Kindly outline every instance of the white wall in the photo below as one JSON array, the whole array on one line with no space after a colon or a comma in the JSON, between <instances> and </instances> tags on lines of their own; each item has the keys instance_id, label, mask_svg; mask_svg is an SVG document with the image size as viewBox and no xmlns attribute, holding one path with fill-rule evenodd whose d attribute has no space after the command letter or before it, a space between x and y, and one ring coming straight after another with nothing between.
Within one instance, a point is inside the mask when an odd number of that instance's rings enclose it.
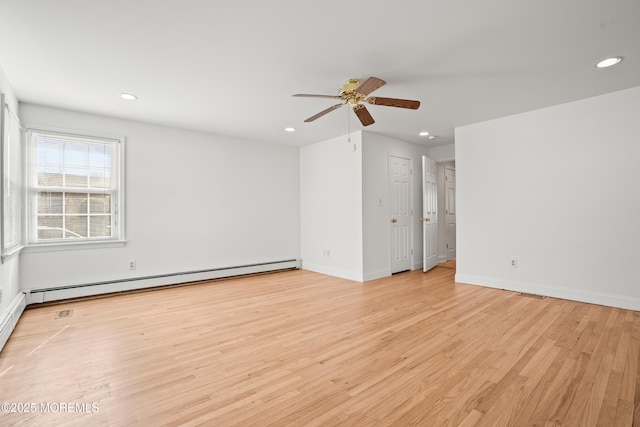
<instances>
[{"instance_id":1,"label":"white wall","mask_svg":"<svg viewBox=\"0 0 640 427\"><path fill-rule=\"evenodd\" d=\"M153 125L27 104L21 104L21 113L24 124L45 125L82 131L124 135L126 139L126 247L52 252L27 252L22 254L20 270L22 289L34 289L108 281L300 258L299 173L298 148L249 142L232 138ZM137 260L137 270L128 270L128 260Z\"/></svg>"},{"instance_id":2,"label":"white wall","mask_svg":"<svg viewBox=\"0 0 640 427\"><path fill-rule=\"evenodd\" d=\"M363 148L363 212L364 279L369 280L389 276L391 269L390 238L389 171L389 155L412 159L413 172L412 179L412 207L414 211L412 226L412 241L413 255L411 265L412 270L423 267L422 224L419 220L422 210L422 189L421 174L422 156L428 153L428 147L412 144L369 132L363 132L362 144Z\"/></svg>"},{"instance_id":3,"label":"white wall","mask_svg":"<svg viewBox=\"0 0 640 427\"><path fill-rule=\"evenodd\" d=\"M427 152L427 156L438 163L443 162L453 161L455 158L455 144L446 144L444 145L439 145L433 146L428 148Z\"/></svg>"},{"instance_id":4,"label":"white wall","mask_svg":"<svg viewBox=\"0 0 640 427\"><path fill-rule=\"evenodd\" d=\"M351 134L349 143L346 135L300 148L300 186L301 238L302 267L305 269L357 281L363 281L362 268L363 260L362 233L362 132L356 132Z\"/></svg>"},{"instance_id":5,"label":"white wall","mask_svg":"<svg viewBox=\"0 0 640 427\"><path fill-rule=\"evenodd\" d=\"M414 216L412 241L414 250L412 269L422 268L422 225L419 219L422 206L421 159L427 152L427 148L393 139L373 133L359 131L351 135L351 143L347 142L347 135L303 147L300 151L301 177L301 212L302 266L306 269L358 281L366 281L390 275L390 218L388 168L390 154L412 159L414 172L412 185Z\"/></svg>"},{"instance_id":6,"label":"white wall","mask_svg":"<svg viewBox=\"0 0 640 427\"><path fill-rule=\"evenodd\" d=\"M457 281L461 282L529 292L588 302L640 310L640 276L638 266L640 255L640 187L640 87L456 129L456 156L458 218ZM510 258L518 258L517 268L510 268Z\"/></svg>"},{"instance_id":7,"label":"white wall","mask_svg":"<svg viewBox=\"0 0 640 427\"><path fill-rule=\"evenodd\" d=\"M19 292L19 266L20 260L18 255L14 255L0 263L0 325L2 322L2 313L4 313L10 303ZM19 107L18 102L12 89L2 69L0 67L0 92L5 93L5 101L13 112L19 115ZM0 236L1 242L4 237Z\"/></svg>"}]
</instances>

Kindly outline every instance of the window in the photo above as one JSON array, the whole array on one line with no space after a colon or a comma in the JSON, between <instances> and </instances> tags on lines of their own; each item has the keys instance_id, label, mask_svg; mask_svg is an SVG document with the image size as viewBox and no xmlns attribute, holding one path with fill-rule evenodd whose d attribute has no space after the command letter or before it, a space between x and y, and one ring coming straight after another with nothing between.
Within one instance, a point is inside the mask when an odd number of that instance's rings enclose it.
<instances>
[{"instance_id":1,"label":"window","mask_svg":"<svg viewBox=\"0 0 640 427\"><path fill-rule=\"evenodd\" d=\"M18 252L22 247L21 213L22 199L21 174L21 162L20 139L21 135L20 120L4 101L4 93L1 97L2 109L0 113L0 136L1 148L0 156L2 160L0 167L2 171L2 185L0 189L2 196L2 209L0 215L2 219L0 225L2 232L2 259Z\"/></svg>"},{"instance_id":2,"label":"window","mask_svg":"<svg viewBox=\"0 0 640 427\"><path fill-rule=\"evenodd\" d=\"M123 212L123 189L121 176L123 160L124 142L123 138L110 138L37 130L30 130L27 134L29 145L29 244L76 243L108 241L119 241L124 239Z\"/></svg>"}]
</instances>

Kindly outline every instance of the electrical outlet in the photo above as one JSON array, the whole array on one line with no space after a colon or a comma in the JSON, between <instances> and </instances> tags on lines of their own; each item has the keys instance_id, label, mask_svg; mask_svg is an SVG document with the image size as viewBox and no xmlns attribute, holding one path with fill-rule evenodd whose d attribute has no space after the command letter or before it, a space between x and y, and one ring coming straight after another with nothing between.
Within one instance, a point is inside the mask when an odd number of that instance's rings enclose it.
<instances>
[{"instance_id":1,"label":"electrical outlet","mask_svg":"<svg viewBox=\"0 0 640 427\"><path fill-rule=\"evenodd\" d=\"M517 268L518 259L514 258L510 260L510 267L513 268Z\"/></svg>"},{"instance_id":2,"label":"electrical outlet","mask_svg":"<svg viewBox=\"0 0 640 427\"><path fill-rule=\"evenodd\" d=\"M128 266L129 266L129 270L135 270L136 268L136 260L130 260Z\"/></svg>"}]
</instances>

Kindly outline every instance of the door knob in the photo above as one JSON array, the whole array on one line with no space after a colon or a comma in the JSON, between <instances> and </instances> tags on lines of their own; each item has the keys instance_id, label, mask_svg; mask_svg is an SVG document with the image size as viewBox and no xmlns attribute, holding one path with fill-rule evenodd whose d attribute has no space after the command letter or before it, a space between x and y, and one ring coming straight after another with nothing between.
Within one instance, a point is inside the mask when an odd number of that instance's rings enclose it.
<instances>
[{"instance_id":1,"label":"door knob","mask_svg":"<svg viewBox=\"0 0 640 427\"><path fill-rule=\"evenodd\" d=\"M397 219L394 218L390 221L393 223L397 223L398 222Z\"/></svg>"},{"instance_id":2,"label":"door knob","mask_svg":"<svg viewBox=\"0 0 640 427\"><path fill-rule=\"evenodd\" d=\"M427 222L431 221L430 220L430 218L420 218L420 221Z\"/></svg>"}]
</instances>

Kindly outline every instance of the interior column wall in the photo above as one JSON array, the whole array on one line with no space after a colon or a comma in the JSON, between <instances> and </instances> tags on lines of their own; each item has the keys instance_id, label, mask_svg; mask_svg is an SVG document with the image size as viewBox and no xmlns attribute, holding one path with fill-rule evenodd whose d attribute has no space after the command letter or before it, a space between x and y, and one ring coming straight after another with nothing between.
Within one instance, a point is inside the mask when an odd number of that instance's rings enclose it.
<instances>
[{"instance_id":1,"label":"interior column wall","mask_svg":"<svg viewBox=\"0 0 640 427\"><path fill-rule=\"evenodd\" d=\"M362 132L351 133L350 138L346 135L302 147L300 151L300 196L302 268L309 270L358 281L363 281L362 214Z\"/></svg>"}]
</instances>

